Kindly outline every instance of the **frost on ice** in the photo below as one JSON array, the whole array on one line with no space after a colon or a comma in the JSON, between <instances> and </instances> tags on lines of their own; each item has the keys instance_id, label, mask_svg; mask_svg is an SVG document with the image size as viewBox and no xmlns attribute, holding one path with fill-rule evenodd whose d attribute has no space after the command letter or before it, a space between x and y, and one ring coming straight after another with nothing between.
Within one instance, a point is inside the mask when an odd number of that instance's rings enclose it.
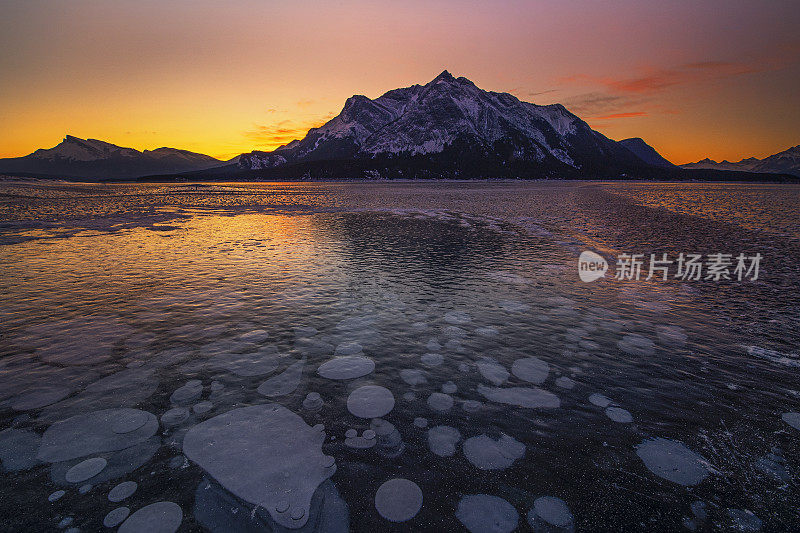
<instances>
[{"instance_id":1,"label":"frost on ice","mask_svg":"<svg viewBox=\"0 0 800 533\"><path fill-rule=\"evenodd\" d=\"M319 485L337 471L333 457L323 455L321 447L326 435L320 426L310 427L297 415L277 403L234 409L199 424L188 431L183 442L184 453L231 493L251 504L260 506L267 510L274 521L284 527L295 529L303 526L308 519L312 496Z\"/></svg>"},{"instance_id":2,"label":"frost on ice","mask_svg":"<svg viewBox=\"0 0 800 533\"><path fill-rule=\"evenodd\" d=\"M472 533L509 533L517 528L519 516L515 508L505 500L499 497L486 494L475 494L462 497L456 511L456 518Z\"/></svg>"}]
</instances>

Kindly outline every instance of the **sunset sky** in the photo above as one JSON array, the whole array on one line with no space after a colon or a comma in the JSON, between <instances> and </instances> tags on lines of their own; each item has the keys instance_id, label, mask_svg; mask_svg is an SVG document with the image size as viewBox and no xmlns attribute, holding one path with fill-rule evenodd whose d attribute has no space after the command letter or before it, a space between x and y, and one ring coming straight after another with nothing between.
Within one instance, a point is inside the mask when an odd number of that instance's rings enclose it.
<instances>
[{"instance_id":1,"label":"sunset sky","mask_svg":"<svg viewBox=\"0 0 800 533\"><path fill-rule=\"evenodd\" d=\"M37 148L55 146L67 133L140 149L172 146L226 158L255 149L271 149L301 136L340 112L346 98L357 93L373 98L393 88L428 82L444 69L470 79L483 89L510 92L523 100L541 104L559 102L610 138L642 137L675 164L710 157L717 160L769 155L800 143L800 11L797 0L627 1L344 1L330 2L288 1L66 1L3 1L0 7L0 157L24 156Z\"/></svg>"}]
</instances>

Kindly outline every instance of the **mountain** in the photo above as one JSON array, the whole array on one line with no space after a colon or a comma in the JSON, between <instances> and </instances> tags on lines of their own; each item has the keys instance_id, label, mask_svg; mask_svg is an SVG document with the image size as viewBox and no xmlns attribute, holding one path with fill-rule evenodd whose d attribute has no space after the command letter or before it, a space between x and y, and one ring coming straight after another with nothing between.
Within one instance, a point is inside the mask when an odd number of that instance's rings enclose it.
<instances>
[{"instance_id":1,"label":"mountain","mask_svg":"<svg viewBox=\"0 0 800 533\"><path fill-rule=\"evenodd\" d=\"M725 170L744 171L756 173L777 173L790 174L796 176L800 176L800 145L798 145L773 155L760 159L753 157L736 162L731 162L727 161L717 162L707 158L695 163L680 165L683 169L706 169Z\"/></svg>"},{"instance_id":2,"label":"mountain","mask_svg":"<svg viewBox=\"0 0 800 533\"><path fill-rule=\"evenodd\" d=\"M487 177L616 177L653 170L650 166L625 147L592 130L588 124L559 104L541 106L521 101L510 94L482 90L465 77L455 78L445 70L429 83L392 90L374 100L360 95L348 98L340 114L319 128L311 129L303 139L294 141L271 152L256 151L239 156L239 168L253 175L265 176L356 177L439 177L462 178Z\"/></svg>"},{"instance_id":3,"label":"mountain","mask_svg":"<svg viewBox=\"0 0 800 533\"><path fill-rule=\"evenodd\" d=\"M618 142L646 163L652 166L671 169L676 166L661 156L656 150L646 143L643 139L637 137L622 140Z\"/></svg>"},{"instance_id":4,"label":"mountain","mask_svg":"<svg viewBox=\"0 0 800 533\"><path fill-rule=\"evenodd\" d=\"M188 151L165 147L141 152L131 148L122 147L95 139L81 139L68 134L61 143L51 149L39 149L24 157L0 159L0 173L8 173L89 179L109 179L134 178L139 176L160 173L172 173L201 170L221 165L223 162L209 156Z\"/></svg>"}]
</instances>

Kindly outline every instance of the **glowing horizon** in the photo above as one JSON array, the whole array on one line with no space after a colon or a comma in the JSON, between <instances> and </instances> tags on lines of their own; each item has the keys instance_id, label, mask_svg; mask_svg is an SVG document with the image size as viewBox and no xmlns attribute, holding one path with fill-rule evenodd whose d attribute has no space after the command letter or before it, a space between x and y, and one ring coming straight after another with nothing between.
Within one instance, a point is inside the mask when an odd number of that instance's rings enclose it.
<instances>
[{"instance_id":1,"label":"glowing horizon","mask_svg":"<svg viewBox=\"0 0 800 533\"><path fill-rule=\"evenodd\" d=\"M492 4L450 0L431 5L414 1L401 4L355 1L330 6L301 1L283 5L243 0L226 6L210 1L141 2L77 0L69 3L39 1L7 4L0 26L2 80L0 157L16 157L56 145L68 134L143 150L167 146L207 154L225 160L247 151L275 149L338 114L348 97L361 93L373 99L394 88L426 83L443 70L471 79L481 89L506 92L536 104L560 103L612 140L639 136L675 164L710 158L720 161L767 156L800 143L800 110L794 94L800 81L800 11L790 2L722 1L665 3L627 0L601 5L594 2L496 2Z\"/></svg>"}]
</instances>

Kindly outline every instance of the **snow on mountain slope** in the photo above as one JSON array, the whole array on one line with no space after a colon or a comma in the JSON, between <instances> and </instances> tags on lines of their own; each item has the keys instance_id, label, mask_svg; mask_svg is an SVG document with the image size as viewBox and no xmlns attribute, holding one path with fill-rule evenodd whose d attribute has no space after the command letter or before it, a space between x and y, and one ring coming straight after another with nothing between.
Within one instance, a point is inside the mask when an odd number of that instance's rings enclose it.
<instances>
[{"instance_id":1,"label":"snow on mountain slope","mask_svg":"<svg viewBox=\"0 0 800 533\"><path fill-rule=\"evenodd\" d=\"M800 144L781 152L774 154L763 159L759 159L754 157L743 159L737 162L722 161L718 162L707 158L697 162L680 165L682 168L691 169L705 169L747 171L759 173L782 173L800 176Z\"/></svg>"}]
</instances>

